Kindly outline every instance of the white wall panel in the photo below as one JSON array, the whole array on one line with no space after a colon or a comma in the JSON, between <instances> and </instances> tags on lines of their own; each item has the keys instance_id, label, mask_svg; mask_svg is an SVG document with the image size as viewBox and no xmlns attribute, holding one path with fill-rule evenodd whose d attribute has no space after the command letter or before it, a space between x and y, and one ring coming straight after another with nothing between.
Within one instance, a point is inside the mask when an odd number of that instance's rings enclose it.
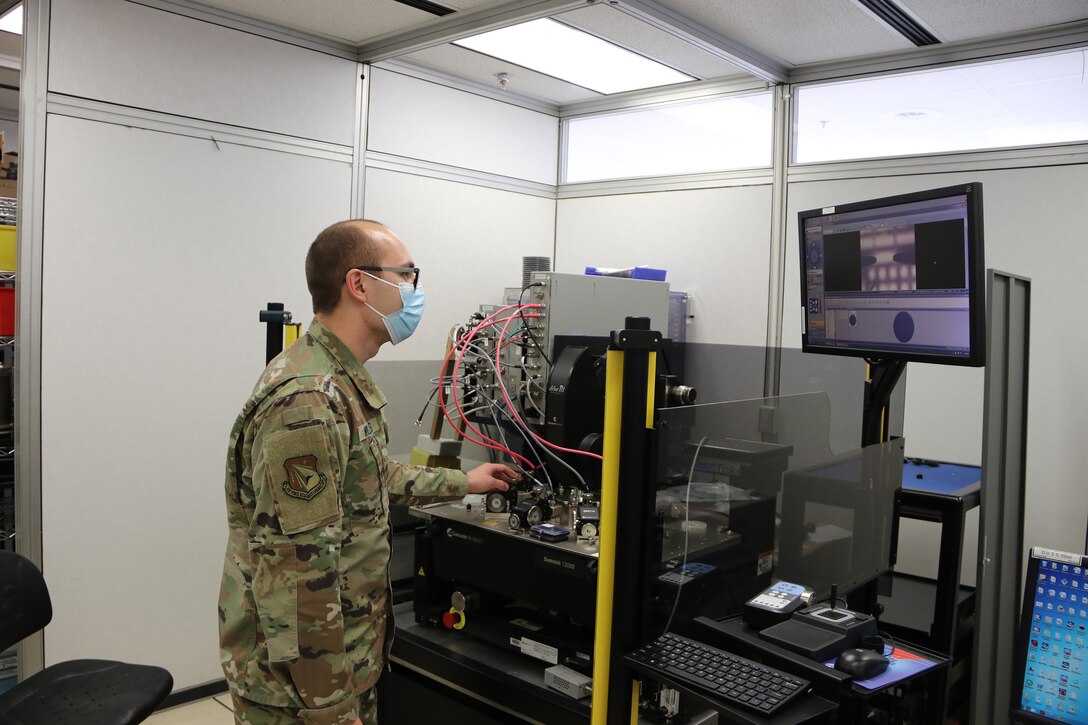
<instances>
[{"instance_id":1,"label":"white wall panel","mask_svg":"<svg viewBox=\"0 0 1088 725\"><path fill-rule=\"evenodd\" d=\"M1088 248L1083 243L1083 230L1088 227L1088 207L1084 203L1084 189L1088 187L1088 166L1077 165L981 172L791 184L789 190L790 220L801 210L978 180L984 184L986 266L1032 278L1032 304L1028 422L1026 543L1074 551L1082 550L1088 516L1088 499L1084 486L1084 472L1088 467L1088 448L1083 443L1083 431L1088 429L1088 395L1080 381L1083 360L1088 359L1088 337L1083 332L1084 269L1088 267ZM981 456L983 370L913 364L908 365L904 430L908 454L977 464ZM800 347L797 231L795 222L789 225L783 338L785 346ZM924 542L901 541L900 563L909 568L923 565L910 559L912 550L924 548Z\"/></svg>"},{"instance_id":2,"label":"white wall panel","mask_svg":"<svg viewBox=\"0 0 1088 725\"><path fill-rule=\"evenodd\" d=\"M566 199L558 201L556 241L558 271L581 273L586 266L618 267L645 265L667 269L670 289L691 292L693 320L688 330L689 342L765 346L770 242L771 190L769 185Z\"/></svg>"},{"instance_id":3,"label":"white wall panel","mask_svg":"<svg viewBox=\"0 0 1088 725\"><path fill-rule=\"evenodd\" d=\"M46 664L79 657L112 658L167 666L178 689L219 679L216 605L226 534L223 472L228 435L234 418L264 366L265 330L256 313L269 301L283 301L305 324L312 314L304 277L304 256L310 242L323 227L350 214L351 163L300 156L58 116L48 120L42 297L42 489L44 570L53 598L54 617L45 634Z\"/></svg>"},{"instance_id":4,"label":"white wall panel","mask_svg":"<svg viewBox=\"0 0 1088 725\"><path fill-rule=\"evenodd\" d=\"M549 184L557 183L558 119L553 116L387 70L375 68L371 72L367 146L370 150Z\"/></svg>"},{"instance_id":5,"label":"white wall panel","mask_svg":"<svg viewBox=\"0 0 1088 725\"><path fill-rule=\"evenodd\" d=\"M417 333L396 347L384 346L378 360L441 360L450 326L463 322L482 304L500 303L504 287L521 285L522 256L552 256L556 201L550 199L373 168L367 169L364 210L367 217L385 223L402 238L421 270L421 283L427 294L427 308Z\"/></svg>"},{"instance_id":6,"label":"white wall panel","mask_svg":"<svg viewBox=\"0 0 1088 725\"><path fill-rule=\"evenodd\" d=\"M340 144L353 146L357 63L348 60L121 0L53 0L50 27L49 91L91 99Z\"/></svg>"}]
</instances>

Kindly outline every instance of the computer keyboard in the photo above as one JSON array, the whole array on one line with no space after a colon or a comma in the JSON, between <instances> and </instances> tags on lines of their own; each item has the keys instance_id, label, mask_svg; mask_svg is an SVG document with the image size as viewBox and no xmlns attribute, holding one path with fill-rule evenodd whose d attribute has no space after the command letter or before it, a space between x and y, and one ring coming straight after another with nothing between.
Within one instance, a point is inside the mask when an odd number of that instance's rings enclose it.
<instances>
[{"instance_id":1,"label":"computer keyboard","mask_svg":"<svg viewBox=\"0 0 1088 725\"><path fill-rule=\"evenodd\" d=\"M664 678L676 680L696 692L768 715L773 714L792 699L808 690L810 683L802 679L718 649L672 633L667 633L628 655L628 659L641 665L647 671L660 673Z\"/></svg>"}]
</instances>

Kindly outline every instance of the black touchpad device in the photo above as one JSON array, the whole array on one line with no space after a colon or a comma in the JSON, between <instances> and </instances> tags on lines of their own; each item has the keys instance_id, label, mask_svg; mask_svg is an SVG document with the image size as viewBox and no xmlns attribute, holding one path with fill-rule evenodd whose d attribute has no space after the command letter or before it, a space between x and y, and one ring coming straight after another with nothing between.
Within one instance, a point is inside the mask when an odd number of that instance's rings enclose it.
<instances>
[{"instance_id":1,"label":"black touchpad device","mask_svg":"<svg viewBox=\"0 0 1088 725\"><path fill-rule=\"evenodd\" d=\"M834 657L847 649L855 647L863 636L877 633L877 621L871 616L845 609L831 607L827 605L817 605L795 613L789 620L763 630L759 633L760 637L787 649L821 661Z\"/></svg>"}]
</instances>

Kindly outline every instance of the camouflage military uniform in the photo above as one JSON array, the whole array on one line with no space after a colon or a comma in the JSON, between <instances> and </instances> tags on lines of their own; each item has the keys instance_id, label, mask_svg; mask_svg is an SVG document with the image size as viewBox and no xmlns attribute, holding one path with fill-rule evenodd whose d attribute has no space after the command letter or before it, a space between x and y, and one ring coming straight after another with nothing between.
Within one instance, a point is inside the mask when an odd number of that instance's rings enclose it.
<instances>
[{"instance_id":1,"label":"camouflage military uniform","mask_svg":"<svg viewBox=\"0 0 1088 725\"><path fill-rule=\"evenodd\" d=\"M226 496L229 532L219 604L221 660L232 693L245 700L298 711L297 717L306 724L349 723L356 719L358 698L375 685L388 652L392 620L387 569L390 555L389 502L416 503L439 497L459 497L467 492L467 476L459 471L411 467L390 459L386 450L388 429L382 411L386 401L361 363L337 337L315 319L306 335L269 364L233 427L226 464Z\"/></svg>"}]
</instances>

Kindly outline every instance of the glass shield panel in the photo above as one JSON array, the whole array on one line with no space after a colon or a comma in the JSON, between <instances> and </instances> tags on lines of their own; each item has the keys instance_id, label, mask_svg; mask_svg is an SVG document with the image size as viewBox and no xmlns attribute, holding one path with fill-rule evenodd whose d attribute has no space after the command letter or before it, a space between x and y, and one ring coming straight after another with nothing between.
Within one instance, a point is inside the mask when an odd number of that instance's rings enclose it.
<instances>
[{"instance_id":1,"label":"glass shield panel","mask_svg":"<svg viewBox=\"0 0 1088 725\"><path fill-rule=\"evenodd\" d=\"M719 618L742 613L744 603L779 580L800 584L826 599L834 584L841 596L876 578L887 569L894 549L896 495L902 480L903 440L834 454L829 444L831 407L825 392L663 409L658 418L655 529L660 556L649 562L654 591L651 630L683 630L685 623L698 616Z\"/></svg>"}]
</instances>

